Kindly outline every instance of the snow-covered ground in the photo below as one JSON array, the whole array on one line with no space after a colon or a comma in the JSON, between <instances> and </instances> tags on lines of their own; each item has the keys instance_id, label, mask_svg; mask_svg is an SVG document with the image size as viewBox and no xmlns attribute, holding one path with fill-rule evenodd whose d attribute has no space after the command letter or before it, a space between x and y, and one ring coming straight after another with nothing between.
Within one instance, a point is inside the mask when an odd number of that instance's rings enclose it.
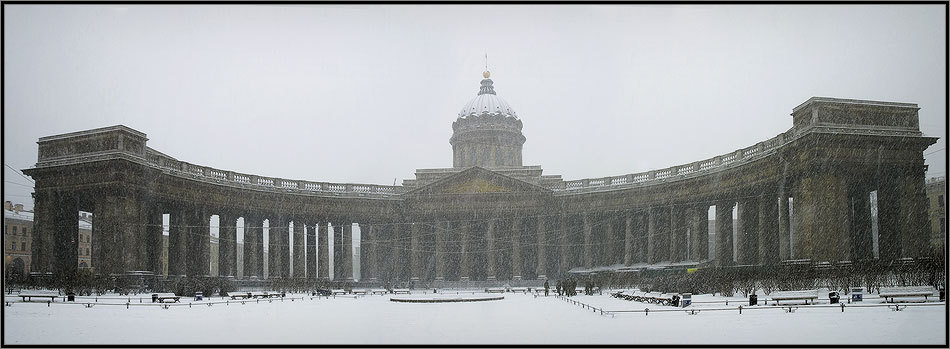
<instances>
[{"instance_id":1,"label":"snow-covered ground","mask_svg":"<svg viewBox=\"0 0 950 349\"><path fill-rule=\"evenodd\" d=\"M880 300L870 294L863 303L846 304L844 312L824 299L816 306L801 305L792 313L771 305L744 308L739 315L738 306L747 302L738 297L727 298L709 295L693 296L695 305L690 308L701 310L693 316L682 310L658 312L675 308L611 298L606 292L602 295L571 297L576 301L607 310L636 310L651 309L650 313L617 313L607 316L556 297L536 297L530 294L504 293L505 299L498 301L425 304L390 302L392 295L355 297L313 298L303 295L287 295L305 299L285 300L218 303L210 306L183 297L184 304L164 309L145 299L141 306L134 297L127 310L125 300L100 298L98 303L88 309L81 304L93 299L80 298L77 303L48 305L44 302L22 303L18 297L5 297L11 306L4 307L3 343L8 344L362 344L711 344L947 344L946 304L907 307L898 312L880 305ZM220 297L213 297L212 302L224 302Z\"/></svg>"}]
</instances>

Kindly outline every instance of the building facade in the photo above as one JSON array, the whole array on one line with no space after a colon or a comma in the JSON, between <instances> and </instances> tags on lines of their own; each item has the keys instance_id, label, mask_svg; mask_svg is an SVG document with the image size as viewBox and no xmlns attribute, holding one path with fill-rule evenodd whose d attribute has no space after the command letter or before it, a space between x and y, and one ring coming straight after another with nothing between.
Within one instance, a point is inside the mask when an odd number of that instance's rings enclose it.
<instances>
[{"instance_id":1,"label":"building facade","mask_svg":"<svg viewBox=\"0 0 950 349\"><path fill-rule=\"evenodd\" d=\"M928 255L930 238L922 151L937 140L919 132L917 104L814 97L792 109L790 130L748 147L707 159L653 171L564 181L559 175L544 175L541 166L522 164L522 121L507 102L498 97L486 71L477 95L465 105L452 126L452 168L420 169L400 186L321 182L257 176L183 162L147 146L146 134L121 125L40 138L37 166L23 171L36 180L37 234L33 236L34 271L69 272L69 265L59 260L75 249L67 245L75 231L56 228L76 210L94 212L96 221L92 252L97 274L161 270L162 215L169 214L168 274L178 276L211 275L210 262L215 253L219 276L236 276L236 220L245 219L242 270L244 278L328 278L331 262L334 280L354 280L357 257L364 282L447 282L539 280L594 270L694 265L770 265L790 258L824 261L913 258ZM208 226L212 215L220 218L219 252L212 252ZM353 255L352 223L360 227L360 256ZM708 211L715 206L715 239L709 240ZM317 247L316 258L303 259L304 245ZM874 208L869 197L873 191L878 196ZM329 236L340 243L328 248ZM265 227L269 230L266 249L263 234Z\"/></svg>"},{"instance_id":2,"label":"building facade","mask_svg":"<svg viewBox=\"0 0 950 349\"><path fill-rule=\"evenodd\" d=\"M92 215L86 212L80 212L79 218L78 235L78 248L77 252L78 258L78 265L79 269L92 269L92 256L91 252L92 242Z\"/></svg>"},{"instance_id":3,"label":"building facade","mask_svg":"<svg viewBox=\"0 0 950 349\"><path fill-rule=\"evenodd\" d=\"M930 221L931 225L931 243L933 248L936 253L945 253L946 235L946 215L947 211L946 200L947 191L946 184L946 177L935 177L927 180L926 185Z\"/></svg>"},{"instance_id":4,"label":"building facade","mask_svg":"<svg viewBox=\"0 0 950 349\"><path fill-rule=\"evenodd\" d=\"M4 235L3 239L4 247L4 270L7 277L15 280L25 276L31 271L31 255L33 227L33 212L25 211L22 204L14 204L9 201L4 201Z\"/></svg>"}]
</instances>

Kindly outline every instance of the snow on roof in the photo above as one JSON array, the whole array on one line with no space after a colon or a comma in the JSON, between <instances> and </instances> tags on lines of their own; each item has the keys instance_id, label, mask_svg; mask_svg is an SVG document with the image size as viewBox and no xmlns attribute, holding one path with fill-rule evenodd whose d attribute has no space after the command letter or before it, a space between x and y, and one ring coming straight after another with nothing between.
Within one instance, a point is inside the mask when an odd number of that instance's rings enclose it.
<instances>
[{"instance_id":1,"label":"snow on roof","mask_svg":"<svg viewBox=\"0 0 950 349\"><path fill-rule=\"evenodd\" d=\"M33 212L27 211L19 211L19 212L11 210L4 210L4 219L9 219L29 221L32 222L33 220Z\"/></svg>"}]
</instances>

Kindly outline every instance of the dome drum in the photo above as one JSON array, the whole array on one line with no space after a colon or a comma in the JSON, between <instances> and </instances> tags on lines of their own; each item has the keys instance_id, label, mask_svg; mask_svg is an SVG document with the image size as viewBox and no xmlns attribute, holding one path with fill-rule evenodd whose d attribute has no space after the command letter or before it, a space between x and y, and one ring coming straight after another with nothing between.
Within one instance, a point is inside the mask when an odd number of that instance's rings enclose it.
<instances>
[{"instance_id":1,"label":"dome drum","mask_svg":"<svg viewBox=\"0 0 950 349\"><path fill-rule=\"evenodd\" d=\"M453 168L477 166L488 168L511 167L522 167L522 147L526 140L521 131L523 125L512 108L501 98L497 96L494 90L492 81L486 71L485 77L482 81L478 95L467 103L460 112L452 126L453 132L450 142L453 148Z\"/></svg>"},{"instance_id":2,"label":"dome drum","mask_svg":"<svg viewBox=\"0 0 950 349\"><path fill-rule=\"evenodd\" d=\"M453 124L453 131L457 131L471 129L498 129L515 130L519 132L522 128L522 121L516 118L500 115L482 114L480 115L474 115L464 118L458 118Z\"/></svg>"}]
</instances>

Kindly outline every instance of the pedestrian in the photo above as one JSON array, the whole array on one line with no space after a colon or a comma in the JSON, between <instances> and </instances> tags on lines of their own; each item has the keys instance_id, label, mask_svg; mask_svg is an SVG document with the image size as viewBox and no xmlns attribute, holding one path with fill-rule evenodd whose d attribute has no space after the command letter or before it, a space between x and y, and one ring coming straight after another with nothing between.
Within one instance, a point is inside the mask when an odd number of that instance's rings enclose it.
<instances>
[{"instance_id":1,"label":"pedestrian","mask_svg":"<svg viewBox=\"0 0 950 349\"><path fill-rule=\"evenodd\" d=\"M544 286L545 297L547 297L549 292L549 283L546 279L543 286Z\"/></svg>"}]
</instances>

